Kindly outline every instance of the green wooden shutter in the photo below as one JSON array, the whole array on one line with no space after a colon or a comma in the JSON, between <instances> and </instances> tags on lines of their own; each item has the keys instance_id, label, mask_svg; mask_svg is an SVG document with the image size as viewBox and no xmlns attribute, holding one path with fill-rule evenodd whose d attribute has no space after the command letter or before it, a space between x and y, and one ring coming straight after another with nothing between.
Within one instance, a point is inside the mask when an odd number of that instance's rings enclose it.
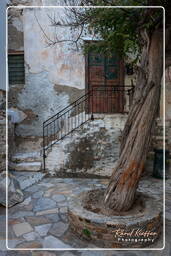
<instances>
[{"instance_id":1,"label":"green wooden shutter","mask_svg":"<svg viewBox=\"0 0 171 256\"><path fill-rule=\"evenodd\" d=\"M24 84L25 82L25 78L24 61L24 55L22 54L10 54L12 55L8 55L8 60L9 76L9 84Z\"/></svg>"}]
</instances>

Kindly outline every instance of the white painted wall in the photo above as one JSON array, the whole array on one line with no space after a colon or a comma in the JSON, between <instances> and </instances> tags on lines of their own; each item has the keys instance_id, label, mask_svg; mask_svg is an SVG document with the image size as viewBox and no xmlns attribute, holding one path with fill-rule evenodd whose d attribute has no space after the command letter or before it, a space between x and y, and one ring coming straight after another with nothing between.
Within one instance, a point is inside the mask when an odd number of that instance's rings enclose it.
<instances>
[{"instance_id":1,"label":"white painted wall","mask_svg":"<svg viewBox=\"0 0 171 256\"><path fill-rule=\"evenodd\" d=\"M39 73L44 71L48 73L48 78L51 83L56 84L69 86L74 87L80 89L84 89L85 73L85 67L84 56L79 52L73 50L73 45L66 43L59 43L52 47L47 47L48 38L53 39L57 35L61 39L71 39L72 37L71 33L69 28L62 29L64 28L55 29L50 26L50 20L48 16L49 15L53 17L54 13L58 17L63 15L64 10L60 8L39 8L35 9L24 9L24 38L25 60L28 68L26 73Z\"/></svg>"},{"instance_id":2,"label":"white painted wall","mask_svg":"<svg viewBox=\"0 0 171 256\"><path fill-rule=\"evenodd\" d=\"M73 102L73 93L74 95L74 100L81 96L85 87L85 58L81 50L76 50L75 45L69 42L65 42L59 43L49 48L47 43L52 40L57 36L61 40L66 40L76 38L78 32L71 32L70 28L52 27L48 16L52 17L56 16L57 20L65 17L64 8L38 8L29 8L23 8L23 22L24 44L25 66L25 71L26 79L22 89L17 87L19 92L17 96L17 107L24 112L30 111L34 114L34 119L27 118L21 123L16 126L16 134L19 136L42 136L42 123L51 116L55 114L70 103ZM38 0L38 4L52 4L59 4L59 2L57 1ZM14 25L20 28L19 24L14 19ZM90 40L91 36L87 36L83 39ZM36 4L36 0L34 0L32 4Z\"/></svg>"}]
</instances>

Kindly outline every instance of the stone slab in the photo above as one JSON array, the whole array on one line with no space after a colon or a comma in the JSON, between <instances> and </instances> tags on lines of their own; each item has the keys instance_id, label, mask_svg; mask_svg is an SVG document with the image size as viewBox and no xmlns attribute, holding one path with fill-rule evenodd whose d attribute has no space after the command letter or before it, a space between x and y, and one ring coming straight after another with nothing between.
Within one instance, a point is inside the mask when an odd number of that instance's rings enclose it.
<instances>
[{"instance_id":1,"label":"stone slab","mask_svg":"<svg viewBox=\"0 0 171 256\"><path fill-rule=\"evenodd\" d=\"M69 225L67 224L69 223L64 223L60 221L59 222L53 225L49 231L49 233L50 233L55 236L57 237L61 237L67 230Z\"/></svg>"},{"instance_id":2,"label":"stone slab","mask_svg":"<svg viewBox=\"0 0 171 256\"><path fill-rule=\"evenodd\" d=\"M36 212L36 216L43 215L53 214L58 213L59 209L57 208L52 208L54 209L43 210L45 211L40 211Z\"/></svg>"},{"instance_id":3,"label":"stone slab","mask_svg":"<svg viewBox=\"0 0 171 256\"><path fill-rule=\"evenodd\" d=\"M40 181L45 175L44 173L40 172L25 172L19 171L21 172L14 171L11 173L15 176L19 183L21 188L22 189L24 190L28 188L34 184ZM38 190L39 190L38 186L37 189ZM32 190L33 192L33 189Z\"/></svg>"},{"instance_id":4,"label":"stone slab","mask_svg":"<svg viewBox=\"0 0 171 256\"><path fill-rule=\"evenodd\" d=\"M39 233L40 236L46 236L49 230L52 225L53 224L42 224L44 225L35 226L35 230L38 234Z\"/></svg>"},{"instance_id":5,"label":"stone slab","mask_svg":"<svg viewBox=\"0 0 171 256\"><path fill-rule=\"evenodd\" d=\"M31 217L26 217L27 222L28 222L32 225L37 225L46 224L50 223L50 220L48 218L41 216L36 216L38 217L32 216L34 217L29 216Z\"/></svg>"},{"instance_id":6,"label":"stone slab","mask_svg":"<svg viewBox=\"0 0 171 256\"><path fill-rule=\"evenodd\" d=\"M34 207L34 211L38 211L50 209L55 207L56 206L56 202L51 199L47 198L41 198L36 201L36 205Z\"/></svg>"},{"instance_id":7,"label":"stone slab","mask_svg":"<svg viewBox=\"0 0 171 256\"><path fill-rule=\"evenodd\" d=\"M41 166L42 166L41 162L29 162L15 163L11 163L13 162L9 163L10 167L16 171L39 171L41 170Z\"/></svg>"},{"instance_id":8,"label":"stone slab","mask_svg":"<svg viewBox=\"0 0 171 256\"><path fill-rule=\"evenodd\" d=\"M54 200L58 203L59 202L65 201L66 199L66 197L65 196L60 194L55 194L57 195L53 195L52 198Z\"/></svg>"},{"instance_id":9,"label":"stone slab","mask_svg":"<svg viewBox=\"0 0 171 256\"><path fill-rule=\"evenodd\" d=\"M22 235L30 232L34 230L33 229L29 223L25 222L21 223L13 225L13 230L16 236L18 237Z\"/></svg>"},{"instance_id":10,"label":"stone slab","mask_svg":"<svg viewBox=\"0 0 171 256\"><path fill-rule=\"evenodd\" d=\"M55 237L50 235L51 236L48 236L44 239L43 244L43 248L52 248L56 249L55 248L57 249L62 248L60 249L70 248L72 247L64 243L60 240Z\"/></svg>"},{"instance_id":11,"label":"stone slab","mask_svg":"<svg viewBox=\"0 0 171 256\"><path fill-rule=\"evenodd\" d=\"M36 232L32 232L28 233L23 235L23 236L26 241L33 241L39 239L40 239L40 237L38 233Z\"/></svg>"}]
</instances>

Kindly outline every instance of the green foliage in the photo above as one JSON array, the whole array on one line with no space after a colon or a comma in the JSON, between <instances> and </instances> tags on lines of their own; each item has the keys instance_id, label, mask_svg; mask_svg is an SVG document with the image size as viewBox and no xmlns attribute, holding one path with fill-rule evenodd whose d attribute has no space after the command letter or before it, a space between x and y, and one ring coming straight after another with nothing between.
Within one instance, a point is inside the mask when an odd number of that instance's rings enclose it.
<instances>
[{"instance_id":1,"label":"green foliage","mask_svg":"<svg viewBox=\"0 0 171 256\"><path fill-rule=\"evenodd\" d=\"M86 8L84 15L82 13L77 15L77 22L81 24L83 21L88 29L88 33L92 34L92 37L100 39L96 42L92 44L87 44L83 45L83 49L85 53L90 50L92 50L109 54L112 52L117 51L121 55L128 56L132 55L137 57L141 53L142 43L142 38L140 41L140 29L146 29L147 33L151 34L151 32L158 23L162 23L162 18L163 12L161 8L152 9L142 8L111 8L111 6L108 8ZM124 0L126 1L111 1L111 3L126 5L144 5L147 3L141 0L137 1L129 0L130 1ZM95 1L94 6L104 6L104 0ZM107 2L110 3L110 1Z\"/></svg>"},{"instance_id":2,"label":"green foliage","mask_svg":"<svg viewBox=\"0 0 171 256\"><path fill-rule=\"evenodd\" d=\"M91 237L91 233L88 229L84 228L83 230L83 234L87 236L87 237Z\"/></svg>"}]
</instances>

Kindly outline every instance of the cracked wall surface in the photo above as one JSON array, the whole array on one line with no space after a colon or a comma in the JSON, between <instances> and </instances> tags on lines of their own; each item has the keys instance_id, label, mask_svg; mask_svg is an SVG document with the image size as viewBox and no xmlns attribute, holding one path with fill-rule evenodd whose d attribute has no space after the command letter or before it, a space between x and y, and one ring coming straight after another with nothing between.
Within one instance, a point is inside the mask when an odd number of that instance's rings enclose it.
<instances>
[{"instance_id":1,"label":"cracked wall surface","mask_svg":"<svg viewBox=\"0 0 171 256\"><path fill-rule=\"evenodd\" d=\"M22 9L10 8L8 10L8 50L19 51L23 51L24 49L23 32L23 20Z\"/></svg>"},{"instance_id":2,"label":"cracked wall surface","mask_svg":"<svg viewBox=\"0 0 171 256\"><path fill-rule=\"evenodd\" d=\"M47 156L46 161L46 171L47 175L51 176L64 177L110 177L113 169L119 156L120 135L124 127L125 122L128 115L116 114L114 115L103 115L103 117L95 119L81 127L68 136L64 140L57 142Z\"/></svg>"},{"instance_id":3,"label":"cracked wall surface","mask_svg":"<svg viewBox=\"0 0 171 256\"><path fill-rule=\"evenodd\" d=\"M16 10L10 9L11 17L9 27L9 47L12 49L19 50L24 49L25 69L25 85L12 85L10 91L9 98L14 103L10 104L26 114L26 119L16 125L16 136L42 136L42 123L47 119L83 95L85 91L85 58L81 50L76 48L71 42L66 42L58 43L53 46L48 45L55 36L62 40L72 39L74 35L69 28L58 27L57 29L51 26L50 17L56 16L62 18L65 16L63 8L25 8L27 9ZM49 5L48 1L38 1L38 5ZM53 5L59 5L59 1L54 1ZM129 84L129 79L127 78L126 83ZM22 4L28 5L27 1Z\"/></svg>"},{"instance_id":4,"label":"cracked wall surface","mask_svg":"<svg viewBox=\"0 0 171 256\"><path fill-rule=\"evenodd\" d=\"M42 149L42 125L44 121L77 99L85 93L85 58L80 49L78 50L69 42L55 44L54 46L47 46L56 34L59 39L71 39L73 35L69 29L59 27L56 29L50 25L50 17L55 15L63 17L63 10L52 8L28 8L19 10L11 8L9 12L10 17L9 22L9 50L24 51L25 67L25 84L15 84L10 86L9 97L9 107L13 112L18 111L18 115L25 116L15 123L15 143L18 152L38 150ZM107 120L101 120L103 128L99 126L97 120L92 127L79 131L76 137L66 137L66 146L63 141L56 151L50 153L48 160L48 166L51 175L69 175L72 173L85 174L105 175L107 163L108 165L109 177L113 166L113 161L118 159L119 142L118 137L120 134L120 128L123 128L122 118L118 117L117 122L113 123L113 129L106 128L106 124ZM17 5L22 4L27 6L32 4L38 6L61 5L61 1L53 0L34 0L30 1L26 0L11 0L12 4ZM171 119L170 80L170 73L168 73L166 84L166 119ZM135 76L125 76L125 84L130 85ZM160 117L163 117L162 108L163 104L161 99ZM88 35L85 39L91 39ZM97 124L96 131L93 130ZM126 120L126 115L123 119Z\"/></svg>"},{"instance_id":5,"label":"cracked wall surface","mask_svg":"<svg viewBox=\"0 0 171 256\"><path fill-rule=\"evenodd\" d=\"M84 56L72 49L69 49L69 46L65 44L59 45L52 47L47 47L47 39L44 33L46 33L48 37L54 36L54 30L50 26L49 15L53 14L54 10L35 8L37 9L29 8L19 12L15 10L11 10L11 21L9 27L9 31L10 49L22 50L22 42L23 30L24 32L23 43L24 47L25 67L25 85L12 85L9 95L10 100L9 105L17 108L26 114L26 119L16 125L16 136L42 136L42 125L45 120L56 113L79 97L84 94L84 90L85 86L84 81L85 79ZM46 32L42 33L42 28ZM21 25L21 21L24 23Z\"/></svg>"},{"instance_id":6,"label":"cracked wall surface","mask_svg":"<svg viewBox=\"0 0 171 256\"><path fill-rule=\"evenodd\" d=\"M60 28L56 29L50 26L50 17L57 15L63 18L63 9L47 8L35 8L37 9L27 8L23 10L13 10L12 7L10 11L9 32L9 49L14 50L24 50L25 66L25 84L21 85L15 84L10 87L9 98L9 107L17 108L19 111L23 111L26 116L25 119L15 125L16 127L15 131L18 138L22 137L25 138L42 137L42 125L44 121L84 94L85 90L85 58L80 49L76 51L74 46L68 42L55 44L54 46L48 46L49 41L53 39L56 34L59 39L70 39L73 35L69 28ZM28 5L34 4L38 6L45 5L59 5L60 1L54 1L50 2L46 0L36 0L30 1L23 0L21 4ZM125 84L131 84L130 81L133 77L125 76ZM17 5L20 2L12 0L13 4ZM170 113L169 107L170 105L168 96L168 113Z\"/></svg>"},{"instance_id":7,"label":"cracked wall surface","mask_svg":"<svg viewBox=\"0 0 171 256\"><path fill-rule=\"evenodd\" d=\"M24 120L19 121L15 124L16 144L18 145L19 151L26 148L20 137L22 137L28 143L27 137L33 140L37 141L36 137L42 137L42 125L45 120L59 111L75 100L79 97L84 94L84 56L65 45L57 45L54 47L47 47L46 36L42 33L42 27L50 37L54 35L54 31L50 26L48 15L49 15L49 9L44 9L44 10L37 8L34 11L32 8L21 10L10 8L9 11L9 50L18 51L24 50L25 68L25 84L18 84L10 85L9 98L9 108L23 112L25 116ZM23 1L23 5L29 5L28 1ZM17 5L19 1L12 1L14 5ZM41 146L41 140L37 144L39 149ZM42 5L42 1L38 1L38 5ZM55 11L52 9L51 14Z\"/></svg>"}]
</instances>

